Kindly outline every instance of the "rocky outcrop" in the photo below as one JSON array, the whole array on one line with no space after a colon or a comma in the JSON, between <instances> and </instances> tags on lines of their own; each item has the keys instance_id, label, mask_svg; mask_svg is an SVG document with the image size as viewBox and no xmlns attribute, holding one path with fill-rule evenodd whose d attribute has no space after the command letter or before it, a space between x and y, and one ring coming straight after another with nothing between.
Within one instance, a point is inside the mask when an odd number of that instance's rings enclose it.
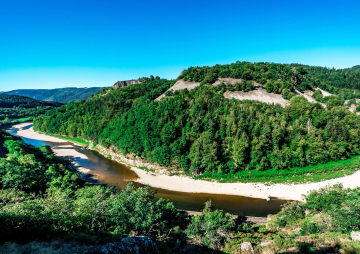
<instances>
[{"instance_id":1,"label":"rocky outcrop","mask_svg":"<svg viewBox=\"0 0 360 254\"><path fill-rule=\"evenodd\" d=\"M106 157L112 156L111 157L111 159L120 163L131 165L137 167L145 167L150 170L155 171L155 173L168 174L172 173L171 172L167 170L167 169L144 161L138 156L137 156L132 159L128 158L119 152L115 152L114 150L116 150L113 146L108 148L105 148L99 144L95 146L99 152ZM91 149L92 145L93 144L89 145L89 149Z\"/></svg>"},{"instance_id":2,"label":"rocky outcrop","mask_svg":"<svg viewBox=\"0 0 360 254\"><path fill-rule=\"evenodd\" d=\"M127 80L125 81L119 81L115 83L112 87L114 89L115 89L131 85L135 84L139 84L141 83L140 80Z\"/></svg>"},{"instance_id":3,"label":"rocky outcrop","mask_svg":"<svg viewBox=\"0 0 360 254\"><path fill-rule=\"evenodd\" d=\"M178 77L179 77L185 73L186 71L187 70L183 70L179 75Z\"/></svg>"},{"instance_id":4,"label":"rocky outcrop","mask_svg":"<svg viewBox=\"0 0 360 254\"><path fill-rule=\"evenodd\" d=\"M241 253L253 254L254 252L254 250L251 243L249 242L243 242L241 245Z\"/></svg>"},{"instance_id":5,"label":"rocky outcrop","mask_svg":"<svg viewBox=\"0 0 360 254\"><path fill-rule=\"evenodd\" d=\"M164 97L165 97L165 93L170 90L174 92L175 91L185 89L185 88L189 90L189 91L200 85L200 82L194 82L186 81L182 79L180 80L179 80L170 88L164 93L157 98L156 97L155 101L159 101L160 100Z\"/></svg>"},{"instance_id":6,"label":"rocky outcrop","mask_svg":"<svg viewBox=\"0 0 360 254\"><path fill-rule=\"evenodd\" d=\"M351 234L351 239L354 241L360 242L360 232L358 231L352 231Z\"/></svg>"},{"instance_id":7,"label":"rocky outcrop","mask_svg":"<svg viewBox=\"0 0 360 254\"><path fill-rule=\"evenodd\" d=\"M82 253L91 254L103 253L110 254L158 254L159 252L156 245L149 237L145 236L139 236L137 237L127 237L121 240L121 242L116 242L98 246L84 246L69 248L65 251L59 252L59 254L84 254Z\"/></svg>"}]
</instances>

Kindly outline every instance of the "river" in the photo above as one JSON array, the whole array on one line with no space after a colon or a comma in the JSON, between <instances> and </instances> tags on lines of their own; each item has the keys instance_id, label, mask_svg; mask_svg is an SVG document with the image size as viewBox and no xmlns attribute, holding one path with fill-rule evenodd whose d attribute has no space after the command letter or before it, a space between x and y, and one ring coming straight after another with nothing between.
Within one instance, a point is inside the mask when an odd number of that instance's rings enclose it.
<instances>
[{"instance_id":1,"label":"river","mask_svg":"<svg viewBox=\"0 0 360 254\"><path fill-rule=\"evenodd\" d=\"M287 201L273 198L269 201L263 199L240 196L216 194L196 193L189 193L173 191L162 189L154 188L157 192L155 196L155 200L161 198L170 200L179 209L195 211L199 211L204 207L204 203L208 200L212 200L215 208L220 209L233 214L243 216L255 216L262 217L279 212L282 204ZM21 137L26 143L36 146L48 145L53 148L62 149L74 149L78 152L86 155L89 159L75 158L73 159L79 166L92 170L87 174L80 173L85 180L92 183L107 186L112 186L118 189L123 189L127 183L135 181L137 177L136 173L127 166L107 158L96 151L84 149L83 147L75 145L69 142L65 143L48 142L40 140ZM17 129L11 128L9 133L13 135L17 135ZM144 186L139 183L135 183L136 186ZM68 148L63 146L69 146Z\"/></svg>"}]
</instances>

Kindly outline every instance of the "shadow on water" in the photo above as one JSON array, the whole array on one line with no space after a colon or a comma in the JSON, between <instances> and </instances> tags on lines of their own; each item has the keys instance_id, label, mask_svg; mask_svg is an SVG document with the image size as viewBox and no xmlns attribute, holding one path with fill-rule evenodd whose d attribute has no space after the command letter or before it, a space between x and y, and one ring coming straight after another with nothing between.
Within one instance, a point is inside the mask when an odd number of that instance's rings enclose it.
<instances>
[{"instance_id":1,"label":"shadow on water","mask_svg":"<svg viewBox=\"0 0 360 254\"><path fill-rule=\"evenodd\" d=\"M264 199L246 197L242 196L217 194L197 193L189 193L165 190L164 189L152 188L158 192L155 196L156 200L161 198L171 200L178 209L197 211L203 210L204 204L207 200L211 200L217 209L220 209L230 213L242 216L265 216L279 212L281 204L287 203L286 201L272 198L269 202ZM86 181L96 184L111 186L117 189L121 189L125 188L127 183L135 181L139 176L127 166L107 158L96 151L84 149L83 147L77 146L69 142L58 143L26 138L21 138L27 143L36 146L48 145L53 148L60 149L74 149L78 152L87 156L87 159L76 157L69 157L81 167L91 170L86 174L78 172ZM16 135L17 129L12 129L9 134ZM139 183L135 183L136 186L145 186ZM67 145L71 145L74 147L63 147Z\"/></svg>"}]
</instances>

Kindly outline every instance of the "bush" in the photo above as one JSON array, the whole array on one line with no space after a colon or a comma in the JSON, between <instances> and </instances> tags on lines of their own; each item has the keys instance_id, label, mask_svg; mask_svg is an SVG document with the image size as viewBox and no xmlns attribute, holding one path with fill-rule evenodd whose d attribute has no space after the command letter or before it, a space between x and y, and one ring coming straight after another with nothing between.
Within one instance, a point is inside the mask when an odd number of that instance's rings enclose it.
<instances>
[{"instance_id":1,"label":"bush","mask_svg":"<svg viewBox=\"0 0 360 254\"><path fill-rule=\"evenodd\" d=\"M201 243L208 247L215 249L220 249L226 239L227 241L229 236L229 231L235 227L235 223L231 215L220 210L215 210L210 200L205 203L205 207L201 215L194 216L190 219L190 223L187 228L185 232L188 237L198 243Z\"/></svg>"},{"instance_id":2,"label":"bush","mask_svg":"<svg viewBox=\"0 0 360 254\"><path fill-rule=\"evenodd\" d=\"M330 186L330 185L324 188L317 190L312 190L306 197L305 195L306 202L304 205L305 208L320 211L325 210L323 211L328 211L335 207L340 208L342 202L346 197L348 190L344 189L342 184L336 184L332 186Z\"/></svg>"},{"instance_id":3,"label":"bush","mask_svg":"<svg viewBox=\"0 0 360 254\"><path fill-rule=\"evenodd\" d=\"M302 226L299 232L299 234L303 236L306 235L312 234L316 234L320 232L320 226L319 226L315 223L314 222L304 221Z\"/></svg>"},{"instance_id":4,"label":"bush","mask_svg":"<svg viewBox=\"0 0 360 254\"><path fill-rule=\"evenodd\" d=\"M43 240L47 240L71 233L97 234L104 232L112 232L117 236L128 235L132 232L162 239L167 236L172 228L178 224L178 212L172 203L161 199L157 201L154 200L155 191L152 191L150 187L136 188L131 182L126 189L117 194L113 193L110 188L106 188L99 186L90 186L77 190L74 194L64 192L60 189L50 189L44 197L36 197L20 199L21 193L12 194L10 191L0 193L8 199L9 203L5 206L0 207L0 223L2 227L0 233L0 238L2 242L11 241L30 241L36 239Z\"/></svg>"}]
</instances>

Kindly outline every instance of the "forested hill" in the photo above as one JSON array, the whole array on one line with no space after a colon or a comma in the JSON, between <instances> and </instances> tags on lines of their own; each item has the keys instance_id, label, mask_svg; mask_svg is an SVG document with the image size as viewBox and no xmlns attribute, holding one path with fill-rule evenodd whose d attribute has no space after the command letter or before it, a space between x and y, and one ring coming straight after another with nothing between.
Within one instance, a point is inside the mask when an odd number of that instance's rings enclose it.
<instances>
[{"instance_id":1,"label":"forested hill","mask_svg":"<svg viewBox=\"0 0 360 254\"><path fill-rule=\"evenodd\" d=\"M26 120L30 120L34 117L44 113L48 110L63 105L63 103L55 102L48 102L37 100L27 97L23 96L0 94L0 125L5 123L11 123L20 119Z\"/></svg>"},{"instance_id":2,"label":"forested hill","mask_svg":"<svg viewBox=\"0 0 360 254\"><path fill-rule=\"evenodd\" d=\"M357 66L352 66L354 67L348 69L351 71L352 71L360 73L360 65L355 65Z\"/></svg>"},{"instance_id":3,"label":"forested hill","mask_svg":"<svg viewBox=\"0 0 360 254\"><path fill-rule=\"evenodd\" d=\"M326 68L295 66L277 64L240 62L229 65L217 65L213 67L188 68L178 79L201 82L201 85L190 91L186 89L174 92L168 91L165 97L158 101L153 100L177 82L153 77L143 79L142 83L97 94L86 101L76 102L50 111L34 120L34 128L41 131L85 138L107 147L113 146L119 152L141 156L146 161L162 165L181 168L190 173L209 175L230 173L240 175L246 172L270 170L282 170L350 158L359 150L360 140L360 117L346 109L342 104L330 103L324 108L320 103L311 103L301 96L294 96L294 89L309 90L319 87L334 91L355 89L356 93L342 93L347 96L360 96L359 87L360 73L345 74L341 71L331 70ZM285 107L248 100L225 99L223 95L224 91L232 91L243 86L227 84L211 85L220 77L230 77L259 82L268 90L291 97L289 106Z\"/></svg>"},{"instance_id":4,"label":"forested hill","mask_svg":"<svg viewBox=\"0 0 360 254\"><path fill-rule=\"evenodd\" d=\"M219 78L240 78L246 80L253 80L265 86L272 87L286 86L286 84L292 84L294 88L300 91L311 90L317 87L335 94L341 93L341 89L352 89L352 94L355 89L360 89L360 73L356 71L349 71L349 69L333 69L322 67L310 66L298 64L287 65L289 64L261 63L238 62L230 65L217 65L210 67L191 67L181 74L180 77L186 80L205 83L213 83ZM356 98L360 98L360 91L356 91ZM356 65L353 69L356 70Z\"/></svg>"},{"instance_id":5,"label":"forested hill","mask_svg":"<svg viewBox=\"0 0 360 254\"><path fill-rule=\"evenodd\" d=\"M71 102L82 100L86 100L95 93L100 91L101 89L100 87L82 88L68 87L70 88L47 89L22 89L5 92L2 93L4 94L17 95L24 96L39 100L48 101L54 101L66 103Z\"/></svg>"}]
</instances>

